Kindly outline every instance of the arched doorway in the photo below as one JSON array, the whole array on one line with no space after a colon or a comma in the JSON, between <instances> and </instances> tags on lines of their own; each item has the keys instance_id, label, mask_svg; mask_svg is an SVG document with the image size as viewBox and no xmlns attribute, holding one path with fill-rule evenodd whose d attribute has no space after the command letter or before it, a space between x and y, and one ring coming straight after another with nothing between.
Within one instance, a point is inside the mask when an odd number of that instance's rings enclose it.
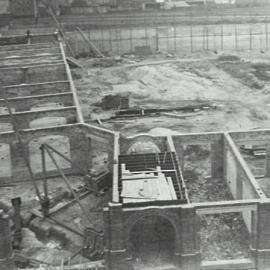
<instances>
[{"instance_id":1,"label":"arched doorway","mask_svg":"<svg viewBox=\"0 0 270 270\"><path fill-rule=\"evenodd\" d=\"M175 239L176 239L174 227L169 220L161 216L154 215L152 216L147 216L138 220L132 228L129 235L130 251L132 253L132 257L136 260L138 260L146 264L156 264L172 262L175 251Z\"/></svg>"}]
</instances>

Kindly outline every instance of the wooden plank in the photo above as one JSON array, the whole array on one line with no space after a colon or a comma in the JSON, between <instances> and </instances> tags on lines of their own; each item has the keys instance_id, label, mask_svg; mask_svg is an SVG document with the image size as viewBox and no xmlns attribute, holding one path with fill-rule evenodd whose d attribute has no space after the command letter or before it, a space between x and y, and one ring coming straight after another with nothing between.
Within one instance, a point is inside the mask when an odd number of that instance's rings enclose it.
<instances>
[{"instance_id":1,"label":"wooden plank","mask_svg":"<svg viewBox=\"0 0 270 270\"><path fill-rule=\"evenodd\" d=\"M253 211L257 211L257 205L260 200L238 200L236 201L227 201L219 202L201 203L197 203L191 205L196 208L196 212L198 215L211 214L215 214L230 213L234 212Z\"/></svg>"},{"instance_id":2,"label":"wooden plank","mask_svg":"<svg viewBox=\"0 0 270 270\"><path fill-rule=\"evenodd\" d=\"M250 259L236 259L234 260L229 260L209 261L203 261L201 265L201 269L204 270L229 270L227 269L234 270L242 270L255 269L255 267L254 262Z\"/></svg>"}]
</instances>

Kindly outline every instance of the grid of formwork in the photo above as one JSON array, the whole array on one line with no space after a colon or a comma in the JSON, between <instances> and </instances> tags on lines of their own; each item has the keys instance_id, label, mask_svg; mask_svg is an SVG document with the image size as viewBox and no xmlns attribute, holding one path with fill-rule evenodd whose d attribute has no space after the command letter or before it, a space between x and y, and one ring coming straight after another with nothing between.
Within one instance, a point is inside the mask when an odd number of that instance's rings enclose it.
<instances>
[{"instance_id":1,"label":"grid of formwork","mask_svg":"<svg viewBox=\"0 0 270 270\"><path fill-rule=\"evenodd\" d=\"M180 170L185 166L183 147L190 145L210 145L211 177L218 177L226 182L231 194L231 199L224 201L214 201L193 203L189 201L182 205L177 202L164 202L160 201L152 202L147 205L141 203L125 204L121 202L121 184L119 178L119 164L114 164L113 201L105 210L106 249L108 260L108 268L113 269L122 269L129 267L125 258L130 256L129 242L131 230L139 220L154 216L159 216L168 219L175 231L175 252L173 260L176 266L186 269L268 269L270 262L269 258L270 244L268 223L270 214L270 201L239 150L237 143L247 141L258 142L267 141L270 135L269 130L249 132L215 133L186 134L169 136L160 136L140 135L130 138L121 138L115 152L115 160L118 160L119 155L126 154L131 145L139 141L143 142L148 141L154 142L162 151L170 151L176 153ZM237 214L240 216L248 233L247 237L249 251L247 255L238 259L203 260L199 234L201 228L200 219L215 215ZM266 157L266 172L269 171L269 162Z\"/></svg>"},{"instance_id":2,"label":"grid of formwork","mask_svg":"<svg viewBox=\"0 0 270 270\"><path fill-rule=\"evenodd\" d=\"M84 124L83 118L72 77L66 58L63 44L59 42L55 34L45 34L43 35L31 35L22 42L27 44L19 44L22 37L5 37L3 42L12 44L0 46L0 80L1 84L0 99L0 154L1 158L0 173L1 184L30 180L30 176L22 155L21 146L17 143L17 137L13 129L15 124L24 146L24 153L29 161L35 177L42 178L42 166L40 146L46 143L67 157L71 162L63 159L59 155L55 157L60 167L66 173L84 175L92 164L91 148L105 147L109 157L113 156L115 132ZM59 175L52 162L48 161L47 168L49 176ZM8 106L13 113L9 113Z\"/></svg>"}]
</instances>

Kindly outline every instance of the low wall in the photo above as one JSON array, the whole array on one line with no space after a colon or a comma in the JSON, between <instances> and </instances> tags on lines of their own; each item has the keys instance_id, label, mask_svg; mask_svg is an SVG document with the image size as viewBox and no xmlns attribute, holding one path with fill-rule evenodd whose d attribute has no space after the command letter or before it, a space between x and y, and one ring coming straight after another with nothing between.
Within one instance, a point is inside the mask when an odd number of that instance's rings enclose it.
<instances>
[{"instance_id":1,"label":"low wall","mask_svg":"<svg viewBox=\"0 0 270 270\"><path fill-rule=\"evenodd\" d=\"M33 121L37 119L41 120L45 118L52 118L50 117L59 118L65 118L66 124L70 124L75 123L77 122L76 117L76 107L65 107L67 108L63 108L46 110L22 112L13 113L13 118L15 119L17 128L20 129L26 129L33 128ZM4 114L6 115L0 115L0 123L12 123L12 120L9 114ZM46 122L45 120L44 125L46 125ZM50 123L47 124L48 126Z\"/></svg>"},{"instance_id":2,"label":"low wall","mask_svg":"<svg viewBox=\"0 0 270 270\"><path fill-rule=\"evenodd\" d=\"M15 67L21 66L26 67L24 66L39 65L43 65L53 63L61 62L62 58L61 54L52 54L48 53L47 55L43 55L39 56L40 55L24 56L17 56L13 54L13 57L7 58L0 58L0 68L11 67L15 65L17 66Z\"/></svg>"},{"instance_id":3,"label":"low wall","mask_svg":"<svg viewBox=\"0 0 270 270\"><path fill-rule=\"evenodd\" d=\"M92 148L99 149L107 152L108 154L108 167L111 171L113 170L114 158L114 154L115 150L114 145L116 133L112 131L105 129L93 126L86 124L81 124L81 128L89 139L90 139Z\"/></svg>"},{"instance_id":4,"label":"low wall","mask_svg":"<svg viewBox=\"0 0 270 270\"><path fill-rule=\"evenodd\" d=\"M76 124L77 125L68 125L56 127L21 131L20 132L24 146L24 150L34 172L35 177L39 178L42 176L41 157L41 152L38 147L44 142L45 142L52 146L57 150L72 160L72 165L71 165L57 155L54 156L65 173L80 174L86 174L87 169L91 167L91 161L90 154L91 150L88 136L80 125ZM14 132L8 132L6 133L0 133L0 153L2 162L0 166L1 175L0 180L0 184L30 180L30 176L25 163L20 145L16 141ZM59 175L50 161L47 167L48 171L48 175Z\"/></svg>"},{"instance_id":5,"label":"low wall","mask_svg":"<svg viewBox=\"0 0 270 270\"><path fill-rule=\"evenodd\" d=\"M22 56L31 56L34 54L41 54L45 53L54 54L59 54L60 52L60 48L56 46L57 47L45 48L32 48L31 45L28 45L28 47L22 48L21 49L7 50L3 51L0 47L0 58L4 58L15 55L19 57ZM6 47L8 46L3 46Z\"/></svg>"},{"instance_id":6,"label":"low wall","mask_svg":"<svg viewBox=\"0 0 270 270\"><path fill-rule=\"evenodd\" d=\"M211 173L212 177L223 177L223 133L197 133L193 134L173 135L172 137L179 160L181 168L184 169L184 147L188 145L210 145L211 155Z\"/></svg>"},{"instance_id":7,"label":"low wall","mask_svg":"<svg viewBox=\"0 0 270 270\"><path fill-rule=\"evenodd\" d=\"M266 196L254 177L249 168L243 159L232 139L228 134L224 134L224 179L227 183L230 189L232 195L234 199L238 200L255 199L266 199ZM246 211L241 214L250 233L252 232L252 214L250 211Z\"/></svg>"},{"instance_id":8,"label":"low wall","mask_svg":"<svg viewBox=\"0 0 270 270\"><path fill-rule=\"evenodd\" d=\"M57 34L45 34L31 35L31 32L28 36L25 32L25 35L8 36L0 37L0 46L10 45L17 44L32 44L48 42L57 42L58 37Z\"/></svg>"},{"instance_id":9,"label":"low wall","mask_svg":"<svg viewBox=\"0 0 270 270\"><path fill-rule=\"evenodd\" d=\"M8 102L11 108L13 108L16 112L31 111L33 107L38 106L44 104L58 104L64 107L74 106L73 105L73 96L71 92L70 93L50 94L51 95L35 96L22 97L10 98L9 97ZM6 107L6 103L4 99L0 99L0 108L2 107Z\"/></svg>"},{"instance_id":10,"label":"low wall","mask_svg":"<svg viewBox=\"0 0 270 270\"><path fill-rule=\"evenodd\" d=\"M20 85L16 85L8 86L4 87L7 98L21 97L25 96L38 95L42 95L53 94L57 93L70 92L70 83L66 80L64 81L46 82L42 83L26 84ZM4 97L1 91L0 92L0 98Z\"/></svg>"},{"instance_id":11,"label":"low wall","mask_svg":"<svg viewBox=\"0 0 270 270\"><path fill-rule=\"evenodd\" d=\"M6 68L0 69L0 79L2 82L3 86L10 85L16 85L26 83L38 83L52 81L56 81L67 80L67 77L64 64L56 64L58 65L35 66L30 66L26 68L19 68L14 67L10 68Z\"/></svg>"}]
</instances>

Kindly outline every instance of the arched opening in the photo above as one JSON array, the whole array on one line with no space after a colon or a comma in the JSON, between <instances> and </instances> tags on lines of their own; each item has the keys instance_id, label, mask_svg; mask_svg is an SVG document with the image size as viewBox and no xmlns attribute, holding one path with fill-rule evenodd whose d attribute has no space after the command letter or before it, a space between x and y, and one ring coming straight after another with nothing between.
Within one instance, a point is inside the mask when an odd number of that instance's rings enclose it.
<instances>
[{"instance_id":1,"label":"arched opening","mask_svg":"<svg viewBox=\"0 0 270 270\"><path fill-rule=\"evenodd\" d=\"M176 237L174 228L170 221L162 216L156 215L147 216L137 221L130 231L129 240L130 246L130 250L131 254L135 261L139 261L145 264L149 264L157 266L163 264L172 263L175 250L175 241Z\"/></svg>"}]
</instances>

